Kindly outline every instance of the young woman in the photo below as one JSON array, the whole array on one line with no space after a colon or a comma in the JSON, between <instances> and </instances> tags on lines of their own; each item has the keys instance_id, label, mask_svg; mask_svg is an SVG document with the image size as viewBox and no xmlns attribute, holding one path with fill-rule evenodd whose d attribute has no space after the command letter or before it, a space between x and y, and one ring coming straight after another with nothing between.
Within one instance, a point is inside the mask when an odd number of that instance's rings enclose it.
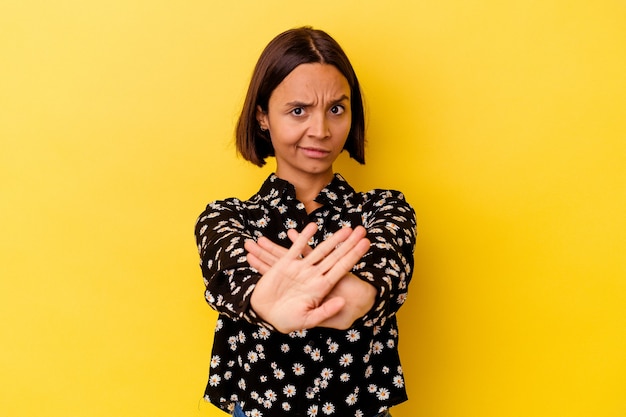
<instances>
[{"instance_id":1,"label":"young woman","mask_svg":"<svg viewBox=\"0 0 626 417\"><path fill-rule=\"evenodd\" d=\"M276 171L267 178L258 192L247 201L231 198L210 203L199 218L195 229L208 303L219 312L205 400L236 416L340 416L371 417L388 415L389 408L407 399L398 351L398 332L395 314L404 302L412 272L416 232L414 211L399 191L376 189L365 193L355 192L345 179L333 171L333 162L344 149L359 163L364 163L364 110L358 81L350 62L339 45L325 32L306 27L286 31L273 39L259 56L236 131L237 148L243 157L261 167L270 155L276 158Z\"/></svg>"}]
</instances>

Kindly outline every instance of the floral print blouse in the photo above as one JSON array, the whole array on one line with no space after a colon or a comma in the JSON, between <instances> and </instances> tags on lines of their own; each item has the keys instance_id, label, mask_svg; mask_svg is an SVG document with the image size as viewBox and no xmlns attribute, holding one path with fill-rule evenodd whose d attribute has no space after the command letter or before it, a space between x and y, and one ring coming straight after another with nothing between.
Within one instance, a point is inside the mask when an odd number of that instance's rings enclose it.
<instances>
[{"instance_id":1,"label":"floral print blouse","mask_svg":"<svg viewBox=\"0 0 626 417\"><path fill-rule=\"evenodd\" d=\"M364 193L356 192L338 173L314 200L323 206L308 214L295 195L295 188L272 173L256 194L246 201L233 198L210 203L197 221L195 232L201 260L200 264L206 287L205 297L210 306L219 312L215 333L209 376L204 398L229 413L238 402L248 417L307 416L370 417L408 399L398 353L398 332L395 314L405 301L412 273L416 228L415 213L399 191L377 189ZM379 291L373 308L347 330L320 328L304 329L287 334L279 333L258 317L250 307L250 296L261 275L247 263L244 241L264 236L285 247L292 245L286 232L290 227L300 231L309 222L316 222L319 230L309 243L314 247L342 227L365 226L371 244L370 249L354 267L352 273L375 286Z\"/></svg>"}]
</instances>

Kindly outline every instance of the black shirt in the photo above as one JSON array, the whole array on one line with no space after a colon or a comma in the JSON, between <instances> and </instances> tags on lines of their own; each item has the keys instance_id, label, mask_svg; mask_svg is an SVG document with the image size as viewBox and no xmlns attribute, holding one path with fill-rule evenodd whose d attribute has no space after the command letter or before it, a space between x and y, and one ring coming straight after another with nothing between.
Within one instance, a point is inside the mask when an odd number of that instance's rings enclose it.
<instances>
[{"instance_id":1,"label":"black shirt","mask_svg":"<svg viewBox=\"0 0 626 417\"><path fill-rule=\"evenodd\" d=\"M246 201L233 198L210 203L198 219L195 232L201 260L200 264L206 287L205 297L210 306L219 312L215 333L209 378L204 398L226 411L231 410L236 401L249 416L352 416L359 417L377 414L407 399L402 369L398 354L398 332L395 314L406 299L408 286L412 274L416 227L414 211L399 191L378 189L358 194L338 173L314 200L323 206L309 214L296 198L294 186L272 174L265 181L259 192ZM261 275L247 263L244 240L264 236L285 247L292 245L286 232L290 227L300 231L310 222L317 222L319 230L309 243L314 247L342 227L364 226L371 244L369 250L350 272L377 287L378 293L373 308L346 331L324 328L305 329L287 334L280 333L256 316L250 306L250 296Z\"/></svg>"}]
</instances>

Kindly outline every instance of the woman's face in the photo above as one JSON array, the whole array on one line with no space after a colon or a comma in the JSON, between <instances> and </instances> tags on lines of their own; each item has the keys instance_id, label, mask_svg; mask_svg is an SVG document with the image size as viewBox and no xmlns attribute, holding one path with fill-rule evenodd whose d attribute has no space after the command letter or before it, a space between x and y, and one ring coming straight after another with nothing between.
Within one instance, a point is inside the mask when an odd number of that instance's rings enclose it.
<instances>
[{"instance_id":1,"label":"woman's face","mask_svg":"<svg viewBox=\"0 0 626 417\"><path fill-rule=\"evenodd\" d=\"M261 108L257 106L257 118L261 127L269 131L277 162L276 175L289 181L296 181L305 177L323 178L329 182L333 175L332 164L342 151L351 127L350 87L347 80L335 66L325 64L311 63L298 65L275 89L270 96L267 112L263 112Z\"/></svg>"}]
</instances>

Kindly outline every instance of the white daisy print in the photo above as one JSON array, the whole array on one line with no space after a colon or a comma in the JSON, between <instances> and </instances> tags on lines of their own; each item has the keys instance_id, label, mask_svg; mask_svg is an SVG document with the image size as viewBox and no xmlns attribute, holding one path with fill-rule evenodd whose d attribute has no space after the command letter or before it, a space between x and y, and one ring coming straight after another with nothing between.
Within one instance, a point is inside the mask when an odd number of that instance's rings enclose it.
<instances>
[{"instance_id":1,"label":"white daisy print","mask_svg":"<svg viewBox=\"0 0 626 417\"><path fill-rule=\"evenodd\" d=\"M306 337L307 333L307 330L305 329L300 329L302 330L297 330L293 332L290 333L290 336L293 337L303 338Z\"/></svg>"},{"instance_id":2,"label":"white daisy print","mask_svg":"<svg viewBox=\"0 0 626 417\"><path fill-rule=\"evenodd\" d=\"M332 403L328 402L324 404L322 408L322 412L327 415L333 414L335 410L335 406Z\"/></svg>"},{"instance_id":3,"label":"white daisy print","mask_svg":"<svg viewBox=\"0 0 626 417\"><path fill-rule=\"evenodd\" d=\"M398 375L396 375L393 379L393 383L396 388L400 388L404 387L404 381L402 376Z\"/></svg>"},{"instance_id":4,"label":"white daisy print","mask_svg":"<svg viewBox=\"0 0 626 417\"><path fill-rule=\"evenodd\" d=\"M321 361L322 359L322 357L320 349L314 349L312 353L311 351L311 358L315 361Z\"/></svg>"},{"instance_id":5,"label":"white daisy print","mask_svg":"<svg viewBox=\"0 0 626 417\"><path fill-rule=\"evenodd\" d=\"M293 365L292 369L295 375L300 375L304 374L305 370L304 366L301 364L297 363Z\"/></svg>"},{"instance_id":6,"label":"white daisy print","mask_svg":"<svg viewBox=\"0 0 626 417\"><path fill-rule=\"evenodd\" d=\"M397 296L397 303L400 304L404 304L407 298L407 293L402 293Z\"/></svg>"},{"instance_id":7,"label":"white daisy print","mask_svg":"<svg viewBox=\"0 0 626 417\"><path fill-rule=\"evenodd\" d=\"M340 359L339 362L341 366L346 367L353 363L353 358L351 354L347 353L348 354L343 354Z\"/></svg>"},{"instance_id":8,"label":"white daisy print","mask_svg":"<svg viewBox=\"0 0 626 417\"><path fill-rule=\"evenodd\" d=\"M219 375L211 375L209 379L209 382L210 386L216 386L220 384L221 378Z\"/></svg>"},{"instance_id":9,"label":"white daisy print","mask_svg":"<svg viewBox=\"0 0 626 417\"><path fill-rule=\"evenodd\" d=\"M277 394L272 390L267 390L265 393L265 397L269 400L273 402L277 400Z\"/></svg>"},{"instance_id":10,"label":"white daisy print","mask_svg":"<svg viewBox=\"0 0 626 417\"><path fill-rule=\"evenodd\" d=\"M268 339L270 335L270 331L268 329L264 328L260 327L262 328L259 328L258 335L260 339L266 340Z\"/></svg>"},{"instance_id":11,"label":"white daisy print","mask_svg":"<svg viewBox=\"0 0 626 417\"><path fill-rule=\"evenodd\" d=\"M286 385L283 389L283 394L285 394L285 396L289 398L294 396L296 393L296 387L292 385L288 384L290 385Z\"/></svg>"},{"instance_id":12,"label":"white daisy print","mask_svg":"<svg viewBox=\"0 0 626 417\"><path fill-rule=\"evenodd\" d=\"M385 388L381 388L377 393L377 398L382 401L385 400L389 399L390 394L388 390Z\"/></svg>"},{"instance_id":13,"label":"white daisy print","mask_svg":"<svg viewBox=\"0 0 626 417\"><path fill-rule=\"evenodd\" d=\"M359 340L360 338L360 333L358 330L354 329L350 329L347 333L346 338L351 342L355 342Z\"/></svg>"}]
</instances>

